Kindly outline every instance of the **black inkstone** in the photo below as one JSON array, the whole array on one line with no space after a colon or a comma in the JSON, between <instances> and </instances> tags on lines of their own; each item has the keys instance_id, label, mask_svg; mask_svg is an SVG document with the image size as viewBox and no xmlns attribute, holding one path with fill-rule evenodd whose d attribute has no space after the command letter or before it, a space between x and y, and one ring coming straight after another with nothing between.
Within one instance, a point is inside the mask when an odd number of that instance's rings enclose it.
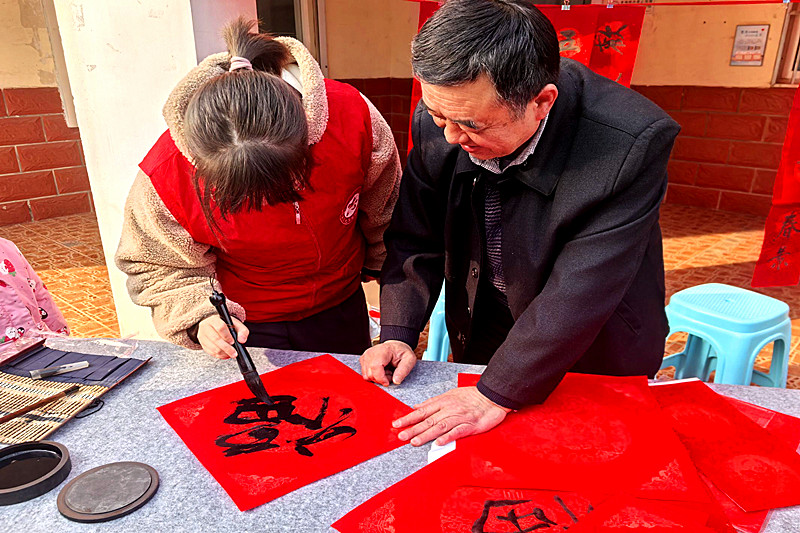
<instances>
[{"instance_id":1,"label":"black inkstone","mask_svg":"<svg viewBox=\"0 0 800 533\"><path fill-rule=\"evenodd\" d=\"M118 462L95 468L75 478L62 489L58 497L58 508L62 515L71 520L82 522L101 522L115 519L130 513L144 505L156 492L159 482L158 473L151 467L142 463L130 462Z\"/></svg>"},{"instance_id":2,"label":"black inkstone","mask_svg":"<svg viewBox=\"0 0 800 533\"><path fill-rule=\"evenodd\" d=\"M48 492L64 481L71 471L71 464L68 451L63 445L48 440L38 442L28 442L10 446L0 451L0 505L10 505L26 501L35 498Z\"/></svg>"}]
</instances>

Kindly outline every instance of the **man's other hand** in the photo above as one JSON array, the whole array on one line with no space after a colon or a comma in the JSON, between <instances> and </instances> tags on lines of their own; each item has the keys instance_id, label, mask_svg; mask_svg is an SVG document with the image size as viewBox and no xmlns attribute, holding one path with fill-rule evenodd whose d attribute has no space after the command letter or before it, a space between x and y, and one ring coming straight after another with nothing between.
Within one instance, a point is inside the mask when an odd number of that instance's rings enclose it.
<instances>
[{"instance_id":1,"label":"man's other hand","mask_svg":"<svg viewBox=\"0 0 800 533\"><path fill-rule=\"evenodd\" d=\"M416 364L417 358L410 346L402 341L390 340L367 349L360 359L361 372L364 379L388 386L392 383L399 385L408 375Z\"/></svg>"},{"instance_id":2,"label":"man's other hand","mask_svg":"<svg viewBox=\"0 0 800 533\"><path fill-rule=\"evenodd\" d=\"M488 431L499 424L511 410L497 405L480 393L476 387L459 387L414 406L415 410L411 413L394 421L393 428L402 429L398 436L402 441L409 441L414 446L420 446L434 439L438 445L444 445L459 438Z\"/></svg>"}]
</instances>

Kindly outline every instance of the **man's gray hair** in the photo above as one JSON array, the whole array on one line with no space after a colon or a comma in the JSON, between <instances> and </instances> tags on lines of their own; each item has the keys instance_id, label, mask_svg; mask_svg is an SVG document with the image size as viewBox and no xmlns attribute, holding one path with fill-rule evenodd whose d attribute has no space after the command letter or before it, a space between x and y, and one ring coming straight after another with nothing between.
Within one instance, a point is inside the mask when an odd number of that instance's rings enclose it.
<instances>
[{"instance_id":1,"label":"man's gray hair","mask_svg":"<svg viewBox=\"0 0 800 533\"><path fill-rule=\"evenodd\" d=\"M546 85L557 81L560 67L559 47L556 33L551 23L533 4L531 0L449 0L428 20L412 41L412 68L414 76L428 84L440 86L456 86L475 81L482 74L486 74L495 87L501 102L508 106L517 117L523 115L527 105Z\"/></svg>"}]
</instances>

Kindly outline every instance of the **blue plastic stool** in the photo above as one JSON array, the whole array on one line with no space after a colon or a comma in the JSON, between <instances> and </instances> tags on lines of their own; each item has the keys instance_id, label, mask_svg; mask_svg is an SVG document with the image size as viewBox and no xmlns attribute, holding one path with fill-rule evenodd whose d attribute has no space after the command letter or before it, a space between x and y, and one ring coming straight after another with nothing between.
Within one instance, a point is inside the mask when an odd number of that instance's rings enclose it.
<instances>
[{"instance_id":1,"label":"blue plastic stool","mask_svg":"<svg viewBox=\"0 0 800 533\"><path fill-rule=\"evenodd\" d=\"M439 297L431 315L429 326L428 341L427 349L423 353L422 360L446 362L450 353L450 345L445 322L445 291L443 286L440 292Z\"/></svg>"},{"instance_id":2,"label":"blue plastic stool","mask_svg":"<svg viewBox=\"0 0 800 533\"><path fill-rule=\"evenodd\" d=\"M785 387L788 373L788 356L791 343L791 322L788 314L789 306L782 301L751 291L723 284L711 283L688 288L673 295L666 309L671 335L677 332L685 332L689 334L684 351L665 358L660 368L675 366L675 378L697 377L707 381L712 370L716 370L715 383L747 385L754 383L762 386ZM756 357L762 348L774 342L769 374L753 369Z\"/></svg>"}]
</instances>

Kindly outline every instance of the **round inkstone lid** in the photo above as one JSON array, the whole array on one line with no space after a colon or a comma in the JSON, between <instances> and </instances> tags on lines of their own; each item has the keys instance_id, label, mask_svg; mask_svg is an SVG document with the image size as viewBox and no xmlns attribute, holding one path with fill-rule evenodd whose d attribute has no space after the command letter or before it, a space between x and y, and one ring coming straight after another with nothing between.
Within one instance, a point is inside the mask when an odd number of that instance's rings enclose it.
<instances>
[{"instance_id":1,"label":"round inkstone lid","mask_svg":"<svg viewBox=\"0 0 800 533\"><path fill-rule=\"evenodd\" d=\"M149 501L158 489L159 479L157 472L150 466L136 462L118 462L101 466L85 472L68 483L60 492L57 502L58 508L62 515L71 520L81 522L101 522L115 519L135 511Z\"/></svg>"}]
</instances>

